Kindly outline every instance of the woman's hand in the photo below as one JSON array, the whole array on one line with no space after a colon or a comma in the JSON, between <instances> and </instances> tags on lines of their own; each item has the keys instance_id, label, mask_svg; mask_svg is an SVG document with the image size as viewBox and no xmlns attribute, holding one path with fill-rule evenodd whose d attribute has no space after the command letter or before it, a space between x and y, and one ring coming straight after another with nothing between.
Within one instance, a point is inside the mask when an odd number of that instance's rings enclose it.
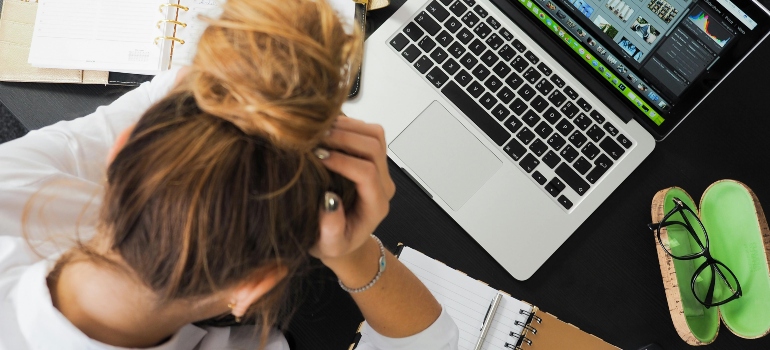
<instances>
[{"instance_id":1,"label":"woman's hand","mask_svg":"<svg viewBox=\"0 0 770 350\"><path fill-rule=\"evenodd\" d=\"M387 147L383 130L381 126L342 116L341 115L324 143L332 150L318 149L316 153L328 169L341 175L355 183L358 197L354 208L343 208L339 197L332 193L326 193L327 209L320 212L320 237L318 243L311 249L310 253L336 272L341 279L347 273L354 273L364 267L369 280L374 275L379 251L375 241L369 237L389 212L389 203L395 192L395 186L388 172L387 159ZM330 199L336 202L336 207L331 211L327 203Z\"/></svg>"}]
</instances>

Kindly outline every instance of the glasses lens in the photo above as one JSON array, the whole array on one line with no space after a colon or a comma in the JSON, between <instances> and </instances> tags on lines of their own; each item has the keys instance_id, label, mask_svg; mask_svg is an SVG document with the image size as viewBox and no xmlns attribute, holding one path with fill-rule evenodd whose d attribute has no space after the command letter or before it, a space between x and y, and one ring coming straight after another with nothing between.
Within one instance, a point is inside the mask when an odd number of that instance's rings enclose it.
<instances>
[{"instance_id":1,"label":"glasses lens","mask_svg":"<svg viewBox=\"0 0 770 350\"><path fill-rule=\"evenodd\" d=\"M670 216L663 224L667 233L667 241L662 233L659 233L663 246L669 254L676 258L689 258L702 254L706 249L708 245L705 230L696 215L690 209L682 208Z\"/></svg>"},{"instance_id":2,"label":"glasses lens","mask_svg":"<svg viewBox=\"0 0 770 350\"><path fill-rule=\"evenodd\" d=\"M717 261L707 266L698 273L694 278L694 285L693 291L697 299L703 304L709 306L713 306L720 305L733 299L739 292L739 283L735 275L723 264Z\"/></svg>"}]
</instances>

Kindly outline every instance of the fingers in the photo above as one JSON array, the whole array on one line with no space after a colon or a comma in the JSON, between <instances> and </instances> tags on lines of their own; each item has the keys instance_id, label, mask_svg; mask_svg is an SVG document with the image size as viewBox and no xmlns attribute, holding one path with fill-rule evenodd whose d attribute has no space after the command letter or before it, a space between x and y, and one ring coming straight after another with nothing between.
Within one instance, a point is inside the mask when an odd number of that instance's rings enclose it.
<instances>
[{"instance_id":1,"label":"fingers","mask_svg":"<svg viewBox=\"0 0 770 350\"><path fill-rule=\"evenodd\" d=\"M337 195L331 192L326 192L319 214L319 225L320 237L318 243L310 250L310 254L317 258L321 259L331 256L336 256L345 253L348 246L347 241L345 212L340 199Z\"/></svg>"},{"instance_id":2,"label":"fingers","mask_svg":"<svg viewBox=\"0 0 770 350\"><path fill-rule=\"evenodd\" d=\"M331 151L328 158L322 160L323 164L330 170L339 174L355 183L358 196L356 214L363 218L374 220L378 223L386 216L389 209L389 203L390 197L386 192L377 166L371 161L359 158L335 151Z\"/></svg>"},{"instance_id":3,"label":"fingers","mask_svg":"<svg viewBox=\"0 0 770 350\"><path fill-rule=\"evenodd\" d=\"M350 118L343 115L338 117L334 127L335 129L356 132L377 139L379 142L381 150L386 151L387 147L383 127L377 124L369 124L357 119Z\"/></svg>"}]
</instances>

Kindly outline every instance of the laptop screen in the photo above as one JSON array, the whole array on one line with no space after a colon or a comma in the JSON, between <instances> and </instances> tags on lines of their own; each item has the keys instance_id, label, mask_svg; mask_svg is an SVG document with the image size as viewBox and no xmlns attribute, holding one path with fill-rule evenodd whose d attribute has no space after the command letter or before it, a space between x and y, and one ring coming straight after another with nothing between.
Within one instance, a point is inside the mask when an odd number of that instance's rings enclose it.
<instances>
[{"instance_id":1,"label":"laptop screen","mask_svg":"<svg viewBox=\"0 0 770 350\"><path fill-rule=\"evenodd\" d=\"M665 135L683 118L766 36L770 23L767 12L749 0L509 0L522 8L527 15L553 33L555 39L563 44L586 65L591 73L611 86L623 100L627 101L651 130L660 136Z\"/></svg>"}]
</instances>

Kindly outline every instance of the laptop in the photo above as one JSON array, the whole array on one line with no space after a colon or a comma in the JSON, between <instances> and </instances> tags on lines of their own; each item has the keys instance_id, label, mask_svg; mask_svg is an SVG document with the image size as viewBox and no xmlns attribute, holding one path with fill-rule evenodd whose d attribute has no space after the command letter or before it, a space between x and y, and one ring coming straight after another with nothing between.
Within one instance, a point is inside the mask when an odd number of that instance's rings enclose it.
<instances>
[{"instance_id":1,"label":"laptop","mask_svg":"<svg viewBox=\"0 0 770 350\"><path fill-rule=\"evenodd\" d=\"M384 126L391 159L488 252L501 265L517 280L527 280L652 151L656 143L669 135L770 32L770 13L753 0L408 0L366 41L360 93L343 107L345 114Z\"/></svg>"}]
</instances>

